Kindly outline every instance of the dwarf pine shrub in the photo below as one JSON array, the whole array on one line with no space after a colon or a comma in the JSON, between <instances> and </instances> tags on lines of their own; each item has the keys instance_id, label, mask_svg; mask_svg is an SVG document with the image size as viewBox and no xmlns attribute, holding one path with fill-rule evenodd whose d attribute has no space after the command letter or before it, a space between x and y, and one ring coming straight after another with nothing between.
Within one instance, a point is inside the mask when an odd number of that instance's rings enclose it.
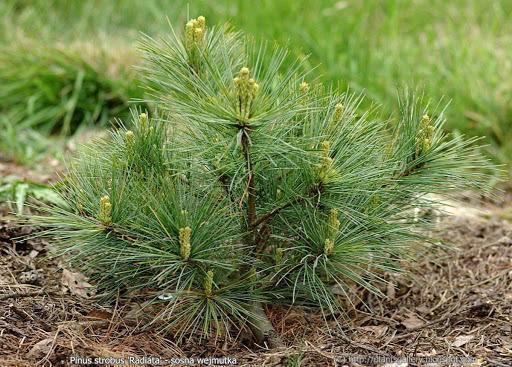
<instances>
[{"instance_id":1,"label":"dwarf pine shrub","mask_svg":"<svg viewBox=\"0 0 512 367\"><path fill-rule=\"evenodd\" d=\"M146 88L156 111L151 115L134 111L132 119L106 139L90 142L70 165L69 173L57 187L67 206L45 208L46 214L32 219L48 229L42 233L56 238L60 252L96 280L100 293L113 298L120 292L146 298L159 310L153 323L180 336L238 335L239 329L251 328L258 340L276 344L279 338L266 318L262 305L283 304L317 308L341 321L343 294L359 286L379 295L382 272L398 270L402 258L411 256L411 244L434 242L423 229L429 223L414 216L415 209L436 206L430 194L445 195L479 185L483 180L477 169L486 164L473 149L474 140L453 139L443 132L444 111L407 92L400 96L400 118L390 123L372 113L356 114L362 96L321 86L300 73L301 59L285 70L282 64L289 55L281 48L255 44L239 34L223 28L207 27L203 16L187 22L182 36L176 35L162 40L144 39L141 46L145 61Z\"/></svg>"}]
</instances>

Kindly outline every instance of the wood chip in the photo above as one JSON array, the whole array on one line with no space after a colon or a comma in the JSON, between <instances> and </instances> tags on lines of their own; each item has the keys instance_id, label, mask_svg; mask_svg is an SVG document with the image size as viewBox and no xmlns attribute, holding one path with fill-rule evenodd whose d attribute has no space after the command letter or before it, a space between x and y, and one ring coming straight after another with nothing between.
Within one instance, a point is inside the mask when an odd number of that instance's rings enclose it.
<instances>
[{"instance_id":1,"label":"wood chip","mask_svg":"<svg viewBox=\"0 0 512 367\"><path fill-rule=\"evenodd\" d=\"M461 336L457 336L453 342L451 344L452 347L460 347L464 345L474 338L474 336L470 335L459 335Z\"/></svg>"},{"instance_id":2,"label":"wood chip","mask_svg":"<svg viewBox=\"0 0 512 367\"><path fill-rule=\"evenodd\" d=\"M53 337L46 338L38 342L32 347L27 356L30 358L40 359L43 358L48 355L51 351L53 347L54 343L54 337L52 336Z\"/></svg>"},{"instance_id":3,"label":"wood chip","mask_svg":"<svg viewBox=\"0 0 512 367\"><path fill-rule=\"evenodd\" d=\"M406 328L407 329L415 329L420 327L424 325L424 322L415 315L410 315L409 317L405 319L401 322Z\"/></svg>"},{"instance_id":4,"label":"wood chip","mask_svg":"<svg viewBox=\"0 0 512 367\"><path fill-rule=\"evenodd\" d=\"M382 336L387 332L388 328L388 326L384 325L378 325L374 326L365 326L358 328L361 330L372 333L375 338L378 338Z\"/></svg>"},{"instance_id":5,"label":"wood chip","mask_svg":"<svg viewBox=\"0 0 512 367\"><path fill-rule=\"evenodd\" d=\"M75 272L72 272L64 268L62 275L61 281L62 285L66 287L72 294L82 297L87 298L93 296L92 285L87 282L87 278L83 274Z\"/></svg>"}]
</instances>

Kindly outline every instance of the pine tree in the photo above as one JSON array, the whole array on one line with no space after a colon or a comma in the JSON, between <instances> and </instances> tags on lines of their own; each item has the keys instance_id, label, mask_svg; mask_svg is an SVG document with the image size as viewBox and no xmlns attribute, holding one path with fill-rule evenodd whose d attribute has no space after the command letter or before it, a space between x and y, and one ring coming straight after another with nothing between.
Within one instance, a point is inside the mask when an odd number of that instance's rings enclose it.
<instances>
[{"instance_id":1,"label":"pine tree","mask_svg":"<svg viewBox=\"0 0 512 367\"><path fill-rule=\"evenodd\" d=\"M93 277L101 293L113 300L120 292L144 295L158 306L159 313L149 326L161 326L181 339L187 336L238 335L240 329L252 329L257 341L277 345L281 341L264 314L264 305L277 304L316 307L341 321L343 297L338 294L351 291L353 283L378 295L383 272L399 270L401 259L411 256L411 245L432 243L425 230L429 222L414 216L415 209L436 207L436 202L426 194L445 195L481 185L485 178L478 170L488 164L475 152L474 141L451 137L443 131L444 111L409 92L400 95L398 117L389 123L371 111L360 113L363 96L334 90L308 80L302 60L290 61L291 57L283 48L257 44L225 27L206 27L204 16L187 22L183 34L157 41L146 36L141 43L149 102L156 107L150 114L134 110L132 118L107 138L89 143L69 166L69 173L56 188L68 206L45 207L42 215L32 217L33 222L48 229L41 233L57 240L59 253Z\"/></svg>"}]
</instances>

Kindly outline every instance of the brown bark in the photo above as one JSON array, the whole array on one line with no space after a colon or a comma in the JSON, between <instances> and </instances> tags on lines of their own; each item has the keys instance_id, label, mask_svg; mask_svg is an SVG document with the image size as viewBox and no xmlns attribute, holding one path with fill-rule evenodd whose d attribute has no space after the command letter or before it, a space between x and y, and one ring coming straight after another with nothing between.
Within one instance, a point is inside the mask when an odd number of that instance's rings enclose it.
<instances>
[{"instance_id":1,"label":"brown bark","mask_svg":"<svg viewBox=\"0 0 512 367\"><path fill-rule=\"evenodd\" d=\"M251 323L251 327L256 343L260 346L265 347L273 349L285 346L281 338L272 325L264 311L262 304L258 302L253 304L252 311L255 317Z\"/></svg>"}]
</instances>

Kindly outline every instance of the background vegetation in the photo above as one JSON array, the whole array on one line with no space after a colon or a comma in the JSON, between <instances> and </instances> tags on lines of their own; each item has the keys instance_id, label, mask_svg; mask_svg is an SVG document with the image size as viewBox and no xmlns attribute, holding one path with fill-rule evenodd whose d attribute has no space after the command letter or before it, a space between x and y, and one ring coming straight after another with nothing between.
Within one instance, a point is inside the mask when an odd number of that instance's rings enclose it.
<instances>
[{"instance_id":1,"label":"background vegetation","mask_svg":"<svg viewBox=\"0 0 512 367\"><path fill-rule=\"evenodd\" d=\"M261 39L275 39L282 43L289 43L296 54L311 55L305 67L314 69L313 74L323 82L337 82L356 91L365 90L370 97L362 107L374 102L383 105L385 114L396 110L396 88L405 85L424 90L426 95L434 100L443 97L452 104L447 112L448 127L470 135L485 135L490 146L489 151L499 162L508 163L512 160L512 146L506 142L512 138L512 79L512 2L505 0L491 2L475 0L362 0L330 1L326 0L288 1L261 0L257 3L241 0L198 1L132 0L96 0L90 1L68 0L5 0L0 5L2 15L1 36L2 47L14 52L27 52L19 46L32 38L48 46L48 52L54 53L54 47L75 48L90 51L75 53L73 66L80 62L89 62L98 74L91 82L104 89L103 79L110 78L108 85L121 93L122 106L126 97L137 97L137 92L126 88L126 74L118 71L139 62L131 50L142 32L152 35L165 32L168 27L167 17L180 25L190 15L204 14L211 24L227 22ZM88 102L79 108L111 108L96 101ZM76 67L65 71L71 75L68 89L76 85ZM0 97L8 94L6 83L0 83ZM60 110L69 111L70 100L63 98L61 103L68 107ZM0 72L9 67L4 58L0 63ZM126 111L115 104L115 113ZM71 112L85 116L78 108ZM0 107L3 111L7 106L0 102ZM98 68L98 63L109 66ZM137 84L132 74L133 85Z\"/></svg>"}]
</instances>

